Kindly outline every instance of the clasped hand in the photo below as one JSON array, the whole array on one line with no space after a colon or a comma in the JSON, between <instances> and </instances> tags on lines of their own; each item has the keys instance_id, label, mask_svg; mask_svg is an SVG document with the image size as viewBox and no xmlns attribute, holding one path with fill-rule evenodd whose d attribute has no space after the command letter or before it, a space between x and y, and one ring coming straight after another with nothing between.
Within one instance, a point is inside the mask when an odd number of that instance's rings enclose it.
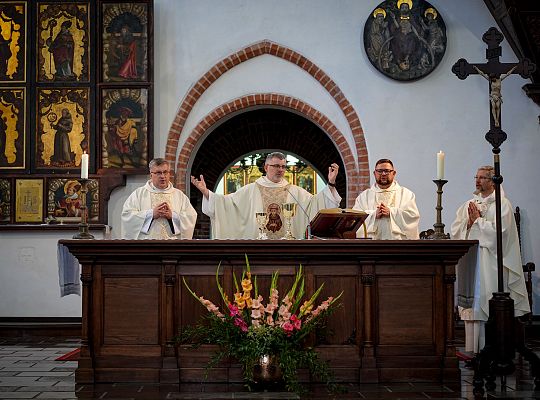
<instances>
[{"instance_id":1,"label":"clasped hand","mask_svg":"<svg viewBox=\"0 0 540 400\"><path fill-rule=\"evenodd\" d=\"M153 219L160 218L172 219L172 211L169 206L167 202L162 202L153 208Z\"/></svg>"},{"instance_id":2,"label":"clasped hand","mask_svg":"<svg viewBox=\"0 0 540 400\"><path fill-rule=\"evenodd\" d=\"M467 230L468 228L469 230L476 220L477 219L481 217L480 211L479 210L475 203L471 202L469 202L468 209L468 215Z\"/></svg>"},{"instance_id":3,"label":"clasped hand","mask_svg":"<svg viewBox=\"0 0 540 400\"><path fill-rule=\"evenodd\" d=\"M388 218L390 215L390 208L383 203L381 203L378 207L377 205L376 214L376 219L384 218Z\"/></svg>"}]
</instances>

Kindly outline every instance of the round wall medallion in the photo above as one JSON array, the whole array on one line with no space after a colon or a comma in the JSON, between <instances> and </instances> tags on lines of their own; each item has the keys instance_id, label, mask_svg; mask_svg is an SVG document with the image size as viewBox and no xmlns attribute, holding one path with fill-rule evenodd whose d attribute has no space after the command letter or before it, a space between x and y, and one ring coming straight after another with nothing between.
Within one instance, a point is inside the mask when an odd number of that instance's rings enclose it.
<instances>
[{"instance_id":1,"label":"round wall medallion","mask_svg":"<svg viewBox=\"0 0 540 400\"><path fill-rule=\"evenodd\" d=\"M445 24L439 12L425 0L386 0L373 10L366 21L364 29L364 48L371 63L383 74L393 79L401 81L409 81L419 79L433 71L443 58L446 48L447 41Z\"/></svg>"}]
</instances>

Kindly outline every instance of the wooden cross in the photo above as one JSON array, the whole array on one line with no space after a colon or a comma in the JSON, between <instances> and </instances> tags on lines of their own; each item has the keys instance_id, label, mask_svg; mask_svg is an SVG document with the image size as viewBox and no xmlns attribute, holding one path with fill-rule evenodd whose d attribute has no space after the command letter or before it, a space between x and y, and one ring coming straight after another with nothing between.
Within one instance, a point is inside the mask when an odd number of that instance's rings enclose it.
<instances>
[{"instance_id":1,"label":"wooden cross","mask_svg":"<svg viewBox=\"0 0 540 400\"><path fill-rule=\"evenodd\" d=\"M487 62L480 64L470 64L463 58L458 60L452 67L452 71L459 79L464 80L471 74L478 74L489 80L490 120L490 130L486 135L486 139L494 148L498 148L506 139L507 135L501 128L501 116L502 96L501 92L502 86L502 81L508 76L512 74L518 74L525 78L529 78L536 69L536 65L526 58L519 61L519 63L502 63L498 60L502 53L502 49L500 43L504 40L504 36L496 28L492 27L483 35L482 39L488 46L486 53Z\"/></svg>"}]
</instances>

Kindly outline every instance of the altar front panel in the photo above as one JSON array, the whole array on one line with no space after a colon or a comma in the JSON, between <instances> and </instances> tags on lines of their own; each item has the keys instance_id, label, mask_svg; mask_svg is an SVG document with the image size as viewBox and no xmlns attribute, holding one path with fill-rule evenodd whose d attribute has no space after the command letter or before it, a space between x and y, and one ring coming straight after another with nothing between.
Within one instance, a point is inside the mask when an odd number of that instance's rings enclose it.
<instances>
[{"instance_id":1,"label":"altar front panel","mask_svg":"<svg viewBox=\"0 0 540 400\"><path fill-rule=\"evenodd\" d=\"M310 342L331 365L338 379L351 382L430 381L459 380L459 371L453 339L453 288L456 262L476 241L371 241L367 240L239 241L203 240L181 241L106 241L62 240L62 244L66 245L82 264L83 300L83 331L81 357L76 375L77 382L200 382L205 379L210 382L241 382L241 370L234 360L226 360L207 374L205 368L215 348L207 345L195 350L185 346L175 346L172 340L181 327L195 323L206 313L205 308L188 292L183 280L199 295L221 305L216 283L216 268L220 266L217 278L227 294L233 295L234 273L238 280L245 266L245 254L249 256L253 276L257 274L260 293L267 297L272 272L278 269L280 298L290 287L299 268L303 267L307 296L324 283L318 302L342 292L341 305L329 318L327 330L311 337ZM309 375L301 373L302 379L309 380Z\"/></svg>"}]
</instances>

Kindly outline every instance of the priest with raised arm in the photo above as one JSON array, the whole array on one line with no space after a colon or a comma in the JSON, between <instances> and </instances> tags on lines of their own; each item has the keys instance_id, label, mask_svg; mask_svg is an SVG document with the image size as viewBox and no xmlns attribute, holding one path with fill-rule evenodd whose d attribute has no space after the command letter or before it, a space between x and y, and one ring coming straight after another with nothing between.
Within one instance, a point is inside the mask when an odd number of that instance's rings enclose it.
<instances>
[{"instance_id":1,"label":"priest with raised arm","mask_svg":"<svg viewBox=\"0 0 540 400\"><path fill-rule=\"evenodd\" d=\"M266 225L267 234L269 239L281 239L285 235L286 228L282 210L282 203L297 203L296 213L292 220L292 233L295 238L303 238L308 224L320 209L339 207L341 199L335 188L335 181L338 174L339 166L335 163L330 165L328 175L328 184L320 193L313 195L298 186L290 184L284 177L286 170L286 156L279 152L273 152L267 156L264 167L266 175L243 187L234 193L227 195L222 195L214 193L207 188L203 176L198 179L192 176L190 181L203 195L202 211L211 218L212 228L212 237L216 239L255 239L258 235L258 225L256 219L256 212L266 212L268 216L268 221Z\"/></svg>"},{"instance_id":2,"label":"priest with raised arm","mask_svg":"<svg viewBox=\"0 0 540 400\"><path fill-rule=\"evenodd\" d=\"M378 240L385 240L418 239L419 212L416 205L414 193L394 180L396 173L392 161L388 159L377 160L373 174L376 182L372 187L362 192L357 198L353 209L364 211L369 214L365 221L368 237ZM357 237L363 237L363 229L357 231Z\"/></svg>"}]
</instances>

